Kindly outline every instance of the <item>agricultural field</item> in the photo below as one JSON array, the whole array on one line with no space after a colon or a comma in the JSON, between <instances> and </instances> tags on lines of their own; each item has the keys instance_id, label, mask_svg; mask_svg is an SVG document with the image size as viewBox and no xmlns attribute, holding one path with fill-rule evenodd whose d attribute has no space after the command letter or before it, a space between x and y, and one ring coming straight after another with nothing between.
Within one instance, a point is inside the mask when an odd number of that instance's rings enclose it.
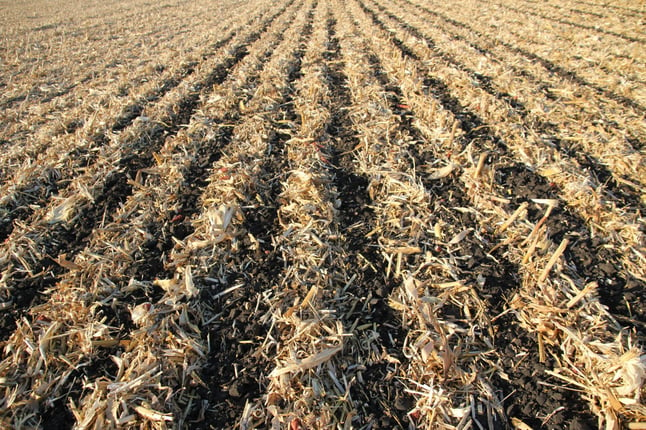
<instances>
[{"instance_id":1,"label":"agricultural field","mask_svg":"<svg viewBox=\"0 0 646 430\"><path fill-rule=\"evenodd\" d=\"M0 427L8 429L225 429L646 429L646 187L646 4L641 0L224 0L220 1L0 0Z\"/></svg>"}]
</instances>

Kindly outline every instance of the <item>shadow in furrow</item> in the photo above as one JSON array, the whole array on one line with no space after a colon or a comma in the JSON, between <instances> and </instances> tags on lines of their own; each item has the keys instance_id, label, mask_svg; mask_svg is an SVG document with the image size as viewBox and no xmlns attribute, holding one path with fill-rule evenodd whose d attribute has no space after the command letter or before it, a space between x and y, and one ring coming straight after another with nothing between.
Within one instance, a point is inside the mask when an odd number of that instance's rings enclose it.
<instances>
[{"instance_id":1,"label":"shadow in furrow","mask_svg":"<svg viewBox=\"0 0 646 430\"><path fill-rule=\"evenodd\" d=\"M424 34L422 31L411 25L387 10L383 5L375 4L380 11L391 19L398 22L400 26L418 39L424 41L428 47L434 51L435 55L461 71L467 73L471 79L477 82L477 86L481 88L489 94L502 101L512 108L514 112L517 112L525 118L529 113L524 104L517 100L508 93L494 87L492 83L492 78L474 71L460 62L452 55L443 51L437 47L435 41L430 37ZM371 10L367 8L365 9L371 16L374 23L376 18L379 23L380 28L385 29L385 24L379 20L376 14Z\"/></svg>"},{"instance_id":2,"label":"shadow in furrow","mask_svg":"<svg viewBox=\"0 0 646 430\"><path fill-rule=\"evenodd\" d=\"M176 76L169 77L162 81L160 86L142 97L140 100L123 108L123 109L110 128L112 132L119 132L130 126L134 121L138 117L142 114L147 105L154 103L166 95L170 91L178 86L182 80L193 74L195 70L196 62L192 62L182 66L179 72ZM227 38L227 41L231 39L232 35Z\"/></svg>"},{"instance_id":3,"label":"shadow in furrow","mask_svg":"<svg viewBox=\"0 0 646 430\"><path fill-rule=\"evenodd\" d=\"M500 194L511 200L508 210L512 212L523 202L531 203L532 199L538 198L542 199L547 198L560 200L559 208L553 211L546 223L551 239L554 243L559 243L568 236L572 243L565 251L564 256L569 266L574 267L576 273L587 281L597 281L599 285L598 293L601 303L607 306L612 315L624 326L634 331L644 340L646 324L646 285L643 281L625 274L622 269L621 257L614 247L609 246L601 237L592 235L583 220L559 198L556 188L550 182L521 164L512 164L497 169L496 180ZM528 217L531 222L537 223L544 214L537 206L530 206Z\"/></svg>"},{"instance_id":4,"label":"shadow in furrow","mask_svg":"<svg viewBox=\"0 0 646 430\"><path fill-rule=\"evenodd\" d=\"M192 415L203 414L203 418L194 424L194 429L232 428L241 415L247 402L256 403L267 383L266 378L275 364L255 354L253 349L267 337L269 328L257 317L269 311L263 297L267 290L278 283L285 264L281 251L275 248L274 238L282 234L278 219L279 196L282 191L281 178L288 168L284 152L286 142L291 138L291 130L284 128L284 120L297 121L297 116L293 109L294 82L301 76L301 64L307 43L311 36L315 1L308 14L306 24L302 30L297 50L293 54L288 66L287 87L283 93L279 111L271 114L272 130L268 138L268 151L257 176L248 179L249 183L257 184L255 191L242 206L244 230L254 237L253 244L248 235L242 235L235 259L243 265L244 271L217 266L213 267L209 278L218 282L202 289L200 300L208 305L219 317L207 326L200 327L205 343L210 339L211 346L206 364L200 371L200 378L206 383L206 387L196 389L205 403L202 411L193 410ZM243 283L244 288L240 288L220 299L217 294L230 286ZM241 338L251 342L240 343Z\"/></svg>"},{"instance_id":5,"label":"shadow in furrow","mask_svg":"<svg viewBox=\"0 0 646 430\"><path fill-rule=\"evenodd\" d=\"M348 110L352 105L352 97L348 88L348 80L343 71L344 65L336 32L336 20L330 17L327 22L328 40L327 44L325 73L331 101L329 108L332 116L325 132L331 140L330 159L334 181L341 203L338 214L339 226L347 253L346 266L354 280L345 293L352 297L346 302L352 309L339 309L339 314L344 314L344 325L351 326L359 319L359 325L371 322L375 325L381 345L391 357L397 357L404 366L407 360L401 353L406 333L402 330L397 314L388 304L388 298L398 284L392 279L386 278L386 263L380 252L380 245L367 235L376 228L375 217L368 191L369 177L355 173L352 152L359 145ZM364 363L366 368L362 373L364 384L351 386L350 392L355 403L354 407L360 412L353 420L353 424L359 426L369 425L374 429L406 428L409 420L406 414L414 405L413 397L406 392L403 384L395 379L386 384L387 375L392 372L392 364L382 361Z\"/></svg>"},{"instance_id":6,"label":"shadow in furrow","mask_svg":"<svg viewBox=\"0 0 646 430\"><path fill-rule=\"evenodd\" d=\"M163 81L160 86L146 95L139 101L125 107L120 115L114 122L111 128L112 132L118 132L130 126L135 119L140 116L147 105L155 102L160 99L171 90L175 88L186 78L194 73L197 62L190 62L183 65L177 75L168 78ZM212 55L213 51L216 51L231 41L239 32L240 28L232 30L226 37L219 40L211 46L210 53L206 53L202 55L202 60L205 60ZM257 17L252 17L243 28L250 26Z\"/></svg>"}]
</instances>

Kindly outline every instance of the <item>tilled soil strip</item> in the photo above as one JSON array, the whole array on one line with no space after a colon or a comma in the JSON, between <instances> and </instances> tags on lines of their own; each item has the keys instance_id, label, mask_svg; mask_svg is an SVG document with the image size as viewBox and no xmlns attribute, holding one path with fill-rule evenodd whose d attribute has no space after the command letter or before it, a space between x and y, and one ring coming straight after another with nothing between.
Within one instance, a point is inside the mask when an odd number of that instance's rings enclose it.
<instances>
[{"instance_id":1,"label":"tilled soil strip","mask_svg":"<svg viewBox=\"0 0 646 430\"><path fill-rule=\"evenodd\" d=\"M420 159L416 149L424 140L411 125L410 112L401 98L400 90L389 82L376 57L372 55L364 60L366 67L372 67L375 79L383 88L368 92L374 97L387 99L390 115L397 119L394 134L377 148L370 148L376 139L370 138L364 150L367 156L378 158L375 152L387 154L383 167L373 167L371 188L376 195L380 187L394 187L384 196L375 198L373 206L378 207L382 217L390 212L396 220L398 211L404 212L398 224L411 223L410 230L417 233L406 238L405 230L399 231L388 218L382 219L380 234L389 246L384 248L384 255L391 254L393 275L401 285L390 297L391 304L401 313L402 324L409 329L405 343L405 356L411 359L402 370L401 378L406 379L407 391L414 393L415 401L403 407L417 424L425 426L464 425L491 422L495 429L504 424L504 416L495 392L483 378L476 384L477 373L462 379L474 371L473 366L488 355L486 343L478 345L467 327L474 325L485 333L479 334L492 345L492 333L486 329L489 325L478 310L483 304L474 294L475 277L487 276L489 282L497 281L496 277L505 275L494 271L486 260L478 273L473 273L465 266L476 261L475 255L469 259L468 250L461 249L466 245L447 245L448 238L459 235L460 231L473 223L473 216L468 213L460 214L445 206L466 206L459 186L448 181L429 180L424 168L425 160ZM389 159L398 166L392 183L380 177L387 176ZM398 208L388 196L391 192L397 194L404 208ZM419 274L428 271L428 266L432 266L434 273L427 278ZM422 284L426 285L422 298L417 290ZM361 46L359 52L369 52L368 48ZM415 228L416 221L426 227ZM447 239L437 236L441 230ZM425 178L420 184L416 178ZM421 276L423 283L415 279Z\"/></svg>"},{"instance_id":2,"label":"tilled soil strip","mask_svg":"<svg viewBox=\"0 0 646 430\"><path fill-rule=\"evenodd\" d=\"M322 68L328 88L330 119L326 127L327 150L331 167L333 189L337 191L338 211L337 215L339 232L342 236L340 244L347 255L343 256L346 284L343 289L343 295L334 301L334 305L347 333L352 335L352 346L339 354L339 361L351 363L343 374L346 379L358 379L350 388L353 425L377 428L405 427L408 420L405 414L407 406L412 400L401 382L392 376L399 367L394 361L406 362L406 357L401 354L404 337L392 309L388 306L387 299L396 284L386 277L386 262L379 253L380 246L375 237L368 236L376 227L375 214L371 207L372 202L368 193L369 177L358 173L352 153L360 143L349 112L355 108L345 70L352 65L352 57L342 50L341 41L350 36L343 27L337 36L337 13L327 18L327 51L322 54L325 61ZM374 351L381 351L378 356Z\"/></svg>"},{"instance_id":3,"label":"tilled soil strip","mask_svg":"<svg viewBox=\"0 0 646 430\"><path fill-rule=\"evenodd\" d=\"M504 315L488 323L494 331L493 345L497 346L507 379L495 378L493 386L499 389L498 397L502 399L510 392L515 394L504 401L504 414L497 415L498 425L509 425L508 417L516 417L530 425L540 425L541 421L534 417L550 415L563 402L567 402L569 408L552 415L548 428L556 429L573 422L593 424L595 420L586 404L574 393L556 384L556 380L543 372L554 365L554 361L551 357L547 363L541 363L537 355L526 356L520 364L515 361L518 354L537 350L536 340L525 332L509 314L503 314L508 308L505 302L520 289L519 268L517 264L510 261L501 249L490 254L483 244L495 243L498 239L485 230L482 218L468 212L459 214L445 210L444 205L462 208L473 206L457 176L452 175L437 180L425 167L439 162L441 153L419 152L416 146L411 146L409 150L415 161L415 170L433 201L440 202L437 214L432 220L432 225L447 223L458 226L464 231L475 227L484 242L475 237L467 237L460 241L460 249L451 251L456 259L461 281L474 288L493 316ZM391 111L400 115L402 125L417 144L427 141L415 127L416 120L412 111L400 107L406 105L401 89L390 84L377 56L372 56L371 61L381 85L388 90ZM446 244L437 239L428 246L435 258L441 258L446 249ZM548 387L540 382L551 383Z\"/></svg>"},{"instance_id":4,"label":"tilled soil strip","mask_svg":"<svg viewBox=\"0 0 646 430\"><path fill-rule=\"evenodd\" d=\"M277 219L283 234L278 234L275 239L286 263L284 272L275 280L279 285L266 298L270 310L262 317L272 325L262 349L267 354L274 357L274 368L268 376L265 399L262 404L257 402L251 407L264 413L267 423L321 428L345 421L348 409L343 397L349 387L336 363L335 356L341 353L344 344L345 330L338 318L334 299L339 293L337 286L344 283L345 277L342 266L332 263L342 256L339 246L335 210L336 191L333 186L329 171L328 143L324 135L330 116L327 104L327 89L322 65L327 36L325 9L320 6L315 11L311 38L304 53L300 76L293 84L296 91L293 100L293 110L299 120L297 132L285 144L285 152L287 173L282 191L278 197Z\"/></svg>"},{"instance_id":5,"label":"tilled soil strip","mask_svg":"<svg viewBox=\"0 0 646 430\"><path fill-rule=\"evenodd\" d=\"M295 118L291 109L291 83L299 74L303 45L309 40L316 3L301 9L299 17L285 34L285 43L277 48L275 56L260 77L260 84L245 108L245 120L234 129L230 151L213 166L215 175L202 199L206 209L194 223L196 230L182 245L175 248L172 258L173 264L190 264L198 269L200 293L195 305L200 315L196 322L202 334L202 342L208 345L208 353L200 365L198 375L203 384L194 390L195 398L202 401L201 407L193 411L191 419L195 428L227 428L264 419L258 411L249 407L258 397L273 364L265 357L260 346L268 334L266 322L260 317L270 310L265 302L283 266L282 256L275 248L274 237L278 234L277 203L280 192L280 179L286 167L281 153L292 129L288 127ZM218 215L223 224L213 224L214 214Z\"/></svg>"},{"instance_id":6,"label":"tilled soil strip","mask_svg":"<svg viewBox=\"0 0 646 430\"><path fill-rule=\"evenodd\" d=\"M268 242L273 240L271 236L280 237L278 220L275 218L279 216L276 210L267 208L258 213L245 210L245 223L261 245L261 250L269 254L270 262L277 263L288 262L290 267L294 262L294 253L285 254L282 258L277 255L272 255L274 252ZM308 66L304 74L300 72L300 68L293 67L289 77L295 85L299 87L299 93L295 99L296 105L296 111L292 106L291 96L282 104L286 109L284 113L278 116L283 116L290 121L294 121L302 127L304 121L299 121L296 112L300 112L303 107L301 95L304 92L310 96L314 93L310 91L317 87L319 91L325 89L325 83L320 81L316 78L312 81L312 69L319 70L321 67L316 60L313 64L311 61L312 56L311 51L307 51L308 53L304 60ZM229 358L232 354L236 355L236 359L230 361L241 364L237 367L240 369L240 377L237 377L227 386L228 400L226 394L223 397L229 406L233 403L235 409L235 399L240 398L248 398L247 392L255 393L257 388L254 388L254 381L257 386L262 384L262 381L254 380L254 378L258 378L258 365L255 360L248 357L244 357L239 350L247 344L246 340L243 345L238 346L238 352L228 352ZM306 413L302 410L295 410L289 406L281 407L282 411L278 411L270 406L267 411L257 400L249 408L245 408L244 413L240 420L240 425L244 427L251 424L266 421L277 420L292 424L297 423L302 418L304 424ZM261 320L267 324L272 317L272 309L261 303L260 308L257 303L255 310L251 311L245 305L242 310L238 309L235 313L236 329L253 336L252 337L260 340L265 339L264 343L273 341L274 337L273 329L267 332L267 328L263 327L253 320L253 314L265 315ZM259 268L264 270L260 273L255 273L255 265L251 264L250 286L245 285L246 290L249 288L257 294L257 299L262 299L258 291L263 291L262 297L263 301L274 302L271 296L278 293L267 288L268 281L272 285L276 282L280 281L279 272L273 271L267 271L265 266ZM329 161L329 156L322 155L326 148L319 149L305 145L305 148L299 147L298 140L294 144L294 138L287 143L287 148L291 148L292 162L295 162L294 156L298 161L298 155L293 154L302 154L301 150L305 152L309 152L311 156L320 157ZM261 201L278 202L285 198L292 189L288 186L279 194L280 189L273 186L271 190L267 190L268 194L263 194ZM285 160L282 161L276 160L269 163L268 166L273 166L274 174L287 171L288 167ZM319 25L317 36L319 40L313 45L315 52L323 47L322 39L325 33L322 33L323 29ZM331 170L325 161L323 164L315 162L315 169L325 176L327 171ZM267 220L274 218L274 226L267 231L253 223L259 221L263 224L267 225ZM277 143L279 149L287 142L283 142L272 142L271 154L278 155L274 153ZM230 330L227 324L214 333L223 334L227 334ZM282 205L279 211L283 214L279 217L284 220L289 215L289 211L286 211ZM305 121L306 126L311 124L308 120L316 119L314 116L307 115ZM323 420L330 419L330 415L326 416L319 416L319 424L324 422ZM224 346L215 356L221 358L225 350ZM303 83L305 82L313 83L318 82L319 86L312 87ZM312 133L316 134L320 133L320 127L324 125L320 124ZM259 348L254 355L262 354L264 356L263 348ZM327 32L329 37L331 21L328 21ZM273 402L274 397L270 393L268 398L270 402ZM239 290L229 293L235 297ZM259 336L259 331L268 334L265 336ZM309 304L319 299L312 297ZM304 161L303 168L311 164ZM321 234L319 238L325 241L325 236ZM252 304L255 300L252 298L247 298ZM300 51L299 57L304 54L305 51ZM340 306L340 311L348 306ZM282 327L282 330L289 330L288 327ZM240 299L235 298L232 302L236 302ZM331 292L321 294L328 296ZM325 183L330 184L330 178ZM304 297L308 291L303 291ZM307 417L313 419L312 414ZM329 42L324 44L329 47ZM301 60L297 59L299 65ZM298 78L297 82L292 80ZM318 14L323 14L320 10ZM303 49L306 47L302 43ZM266 259L261 257L261 261ZM259 280L254 279L259 276ZM280 319L280 315L275 317ZM222 370L217 372L222 374ZM269 373L265 371L265 376ZM309 393L306 388L305 393ZM228 314L225 312L224 317ZM293 175L290 179L294 179ZM298 234L294 232L290 234ZM231 306L230 302L227 306ZM228 344L228 340L224 341ZM337 414L341 414L341 410ZM223 376L226 376L226 371Z\"/></svg>"}]
</instances>

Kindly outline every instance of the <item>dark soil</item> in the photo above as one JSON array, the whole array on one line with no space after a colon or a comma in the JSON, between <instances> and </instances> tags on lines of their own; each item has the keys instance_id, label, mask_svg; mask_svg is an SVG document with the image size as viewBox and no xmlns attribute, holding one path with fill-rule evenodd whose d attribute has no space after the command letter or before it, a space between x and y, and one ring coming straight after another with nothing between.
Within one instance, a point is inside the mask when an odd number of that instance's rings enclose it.
<instances>
[{"instance_id":1,"label":"dark soil","mask_svg":"<svg viewBox=\"0 0 646 430\"><path fill-rule=\"evenodd\" d=\"M405 365L408 360L401 354L405 333L400 332L401 322L388 304L388 297L398 284L384 276L386 272L386 262L377 252L379 245L374 238L368 238L367 234L375 228L374 212L371 208L372 202L368 194L369 178L355 173L351 151L360 143L353 131L353 124L347 112L352 102L347 79L343 72L344 64L341 60L341 52L335 29L336 21L330 17L327 22L328 38L327 51L324 55L326 62L324 69L331 100L329 111L333 113L324 138L328 142L335 186L342 202L339 208L339 227L344 239L344 247L348 252L348 268L355 268L347 276L355 276L355 281L346 292L360 302L349 316L344 308L339 311L346 314L345 326L349 327L358 318L360 323L373 322L378 332L381 345L386 351ZM387 376L395 372L395 366L383 360L369 364L362 376L366 383L353 386L350 391L360 412L352 424L359 426L371 425L373 429L407 428L409 420L406 415L414 401L400 382ZM371 264L365 268L364 258Z\"/></svg>"},{"instance_id":2,"label":"dark soil","mask_svg":"<svg viewBox=\"0 0 646 430\"><path fill-rule=\"evenodd\" d=\"M549 355L545 363L541 363L538 358L538 346L536 338L519 327L513 315L506 314L496 321L497 332L496 345L502 353L502 363L506 378L499 373L495 374L493 380L496 386L502 390L501 397L509 396L504 403L506 417L519 419L532 428L550 429L557 430L563 429L580 430L597 428L597 418L590 413L589 406L581 400L579 393L562 388L562 383L544 372L553 369L556 364Z\"/></svg>"},{"instance_id":3,"label":"dark soil","mask_svg":"<svg viewBox=\"0 0 646 430\"><path fill-rule=\"evenodd\" d=\"M284 131L279 121L286 119L297 120L292 106L293 82L300 77L301 60L312 31L313 7L308 14L308 20L302 31L298 49L293 53L288 78L290 85L283 95L283 111L272 114L274 132L269 138L270 151L267 155L259 177L250 179L253 183L262 184L252 198L244 211L244 228L256 238L260 245L259 249L252 250L253 243L243 240L235 259L245 263L245 272L228 271L224 279L219 272L220 267L214 267L210 278L220 281L202 288L200 300L209 305L221 317L201 329L205 342L211 339L211 348L207 365L200 370L200 377L209 388L197 388L204 403L204 409L194 409L188 418L194 429L233 428L247 401L254 401L262 394L267 383L264 377L270 373L274 365L251 353L267 336L269 328L257 318L268 310L260 295L269 287L279 281L285 263L281 252L275 249L272 239L281 230L278 224L276 203L282 189L280 178L286 168L286 159L283 154L285 143L292 135ZM224 298L214 298L220 291L241 282L246 286L236 290ZM248 344L240 344L241 339L253 342ZM199 419L200 413L205 418Z\"/></svg>"},{"instance_id":4,"label":"dark soil","mask_svg":"<svg viewBox=\"0 0 646 430\"><path fill-rule=\"evenodd\" d=\"M598 281L600 301L609 308L610 312L620 323L636 333L643 339L646 317L646 285L641 281L622 273L621 256L614 249L607 247L601 238L591 236L583 219L573 213L562 201L558 209L553 211L546 223L551 240L558 244L567 236L573 241L572 245L567 248L564 255L568 264L573 266L579 276L584 275L586 282ZM522 165L514 165L497 170L497 179L501 193L512 200L510 210L514 210L520 204L535 198L544 198L559 199L554 186ZM543 216L544 208L540 209L536 204L529 207L529 219L535 223Z\"/></svg>"}]
</instances>

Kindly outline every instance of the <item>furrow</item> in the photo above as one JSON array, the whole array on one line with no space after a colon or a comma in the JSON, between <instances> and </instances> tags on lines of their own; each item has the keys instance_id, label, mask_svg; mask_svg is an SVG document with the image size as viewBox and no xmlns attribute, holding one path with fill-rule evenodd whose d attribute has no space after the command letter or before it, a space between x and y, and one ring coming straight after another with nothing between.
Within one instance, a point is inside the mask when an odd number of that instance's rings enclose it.
<instances>
[{"instance_id":1,"label":"furrow","mask_svg":"<svg viewBox=\"0 0 646 430\"><path fill-rule=\"evenodd\" d=\"M403 351L409 359L402 368L400 376L415 400L403 408L420 428L440 428L444 426L475 426L489 422L490 428L503 428L507 423L497 388L481 375L490 356L486 351L495 343L492 328L486 316L479 311L490 300L496 303L504 297L505 290L500 287L513 288L514 279L507 267L488 261L479 245L469 249L462 241L460 245L448 243L463 230L475 222L475 216L469 212L459 213L454 207L465 207L465 199L460 186L448 178L429 182L426 166L435 160L422 159L421 146L428 143L412 124L411 112L402 96L401 91L381 69L380 60L364 45L358 50L365 53L364 68L372 69L376 86L382 89L365 89L368 98L362 105L371 106L379 99L385 106L375 111L387 112L395 123L390 136L374 137L375 125L364 130L368 138L356 156L360 164L371 176L371 194L375 196L372 205L381 216L377 229L384 255L388 262L387 273L398 281L399 286L389 297L390 304L401 316L401 324L407 332ZM475 279L485 278L492 288L482 294ZM469 265L479 260L482 265L476 274ZM359 123L366 114L357 112Z\"/></svg>"},{"instance_id":2,"label":"furrow","mask_svg":"<svg viewBox=\"0 0 646 430\"><path fill-rule=\"evenodd\" d=\"M327 37L326 8L318 4L313 17L312 35L303 56L300 77L293 83L295 91L293 105L298 127L292 137L285 143L286 173L278 200L277 217L281 232L274 238L286 267L275 282L281 287L272 289L266 299L269 310L263 317L272 325L262 352L273 358L273 370L268 374L265 401L253 404L252 408L263 411L267 423L283 422L291 426L325 427L344 422L349 409L343 397L349 386L341 379L341 370L336 359L343 349L345 330L337 314L334 297L339 294L338 288L347 282L344 271L335 261L341 261L343 253L338 244L338 227L335 215L335 200L337 193L332 183L325 129L330 120L330 113L327 107L328 97L323 68Z\"/></svg>"},{"instance_id":3,"label":"furrow","mask_svg":"<svg viewBox=\"0 0 646 430\"><path fill-rule=\"evenodd\" d=\"M285 162L282 158L283 147L291 132L290 124L296 119L291 110L290 82L300 73L302 51L300 47L308 41L311 34L314 4L301 10L297 19L285 34L284 43L275 50L279 55L274 56L260 77L257 89L245 108L245 120L234 129L231 150L215 164L211 180L202 199L204 210L194 222L195 230L173 253L173 265L194 267L193 272L199 278L200 296L195 305L200 311L195 323L200 328L203 342L209 345L207 355L201 360L198 378L205 383L196 389L196 393L203 401L196 419L196 428L207 428L212 425L222 428L231 428L235 424L245 426L252 422L264 422L264 414L247 406L256 402L261 393L272 364L258 348L266 339L268 333L267 320L261 316L270 311L264 300L270 296L283 265L282 257L275 247L275 236L278 231L277 204Z\"/></svg>"},{"instance_id":4,"label":"furrow","mask_svg":"<svg viewBox=\"0 0 646 430\"><path fill-rule=\"evenodd\" d=\"M414 400L394 404L405 412L410 424L424 428L438 428L454 425L467 426L485 422L481 408L500 405L498 395L486 380L476 374L473 366L487 354L480 352L491 338L486 319L478 310L483 304L456 263L460 258L459 249L445 249L447 239L459 233L463 217L444 206L459 204L459 188L452 190L426 189L420 179L421 160L415 158L413 149L424 142L418 131L411 127L409 109L398 93L397 87L382 73L378 62L367 46L358 45L359 51L364 53L363 66L368 72L353 71L357 80L369 73L373 75L371 87L359 82L363 90L363 111L356 112L357 126L364 135L364 143L356 153L356 162L371 178L369 190L373 200L372 206L378 214L378 224L372 233L380 237L381 252L387 263L386 272L399 286L389 294L389 305L399 316L403 342L402 355L406 358L396 375L405 385ZM490 413L490 428L499 428L505 415L498 410ZM375 122L363 125L365 116L373 116ZM352 89L359 95L362 89ZM446 240L438 234L448 235ZM359 28L365 27L357 22Z\"/></svg>"},{"instance_id":5,"label":"furrow","mask_svg":"<svg viewBox=\"0 0 646 430\"><path fill-rule=\"evenodd\" d=\"M518 264L511 261L502 250L489 250L498 240L487 228L490 221L464 192L464 186L453 171L442 177L437 177L443 166L453 166L452 154L460 152L460 148L440 146L426 151L417 146L442 138L428 131L442 129L442 120L434 128L428 123L418 129L419 122L407 106L400 88L390 84L378 58L373 55L370 61L382 86L389 91L390 110L400 116L402 124L414 143L408 147L409 156L414 159L414 170L436 207L427 224L441 230L450 225L456 226L452 232L439 233L427 242L425 258L437 263L421 267L417 276L425 277L427 272L446 265L448 260L453 262L452 274L459 277L459 281L451 283L454 278L443 282L449 290L444 293L450 296L466 286L474 291L493 317L484 318L483 330L487 330L508 378L494 378L488 382L500 403L494 420L497 426L510 426L509 418L518 418L531 425L541 425L538 415L548 416L564 400L569 406L567 410L561 410L552 415L548 428L561 428L568 423L586 421L590 424L594 422L586 404L570 390L558 386L558 381L543 372L555 363L550 356L548 363L541 363L536 355L527 356L520 364L514 361L517 354L538 349L536 341L508 315L509 309L507 302L521 289ZM461 233L475 231L459 241L459 245L447 245L446 239L454 238ZM485 363L479 363L479 372L489 373L490 362L485 359ZM485 402L491 390L486 390L481 395ZM462 313L461 317L467 320L473 318L468 314ZM449 309L449 316L454 316L457 310ZM475 206L476 210L471 212L466 209ZM476 419L486 420L484 415ZM541 383L549 383L549 388ZM513 396L506 398L513 391ZM421 134L420 129L427 131Z\"/></svg>"},{"instance_id":6,"label":"furrow","mask_svg":"<svg viewBox=\"0 0 646 430\"><path fill-rule=\"evenodd\" d=\"M356 379L361 383L350 388L353 413L352 422L354 426L380 428L405 427L409 420L405 413L413 399L405 390L405 385L391 376L408 361L402 353L404 338L393 309L388 306L388 298L397 285L386 276L387 264L380 252L380 244L371 234L377 227L376 215L372 208L373 202L369 195L370 177L359 172L353 153L361 144L352 119L352 113L362 101L354 100L346 72L356 66L356 54L347 52L351 47L345 42L352 36L345 21L338 22L338 14L334 13L327 18L328 50L322 54L326 60L323 69L328 88L330 119L326 129L333 185L337 192L338 210L337 216L342 245L346 254L343 258L345 278L349 279L335 305L340 318L353 340L348 352L342 352L338 359L351 363L348 367L357 367L351 372L343 372L346 379ZM331 7L336 11L341 10L340 5L333 3Z\"/></svg>"}]
</instances>

